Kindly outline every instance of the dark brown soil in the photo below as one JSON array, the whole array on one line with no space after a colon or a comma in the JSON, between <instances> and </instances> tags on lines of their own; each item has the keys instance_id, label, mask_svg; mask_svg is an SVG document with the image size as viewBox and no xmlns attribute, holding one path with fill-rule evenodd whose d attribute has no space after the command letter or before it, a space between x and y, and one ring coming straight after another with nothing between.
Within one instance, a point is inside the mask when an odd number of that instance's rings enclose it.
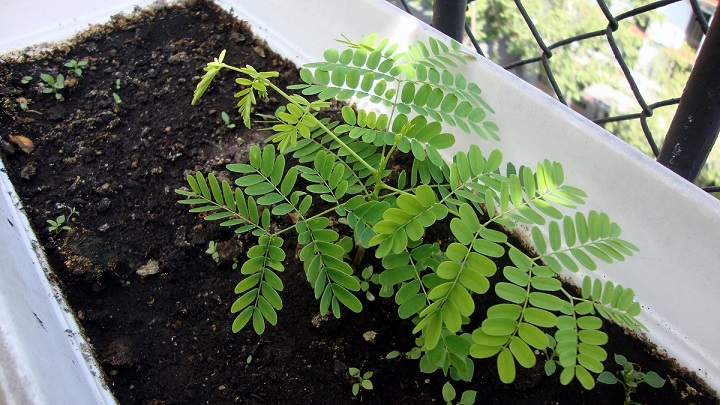
<instances>
[{"instance_id":1,"label":"dark brown soil","mask_svg":"<svg viewBox=\"0 0 720 405\"><path fill-rule=\"evenodd\" d=\"M193 89L206 62L227 48L227 61L237 65L251 64L259 70L280 70L282 86L294 81L296 68L264 47L244 26L209 4L199 2L118 19L83 36L74 44L36 57L27 55L0 61L0 133L3 159L69 301L96 352L113 392L121 404L269 403L318 404L371 403L441 403L441 388L445 381L441 373L421 374L415 360L387 360L384 355L393 350L408 351L414 343L408 324L398 321L393 301L366 302L363 314L347 314L341 319L321 319L310 288L295 257L296 247L291 237L286 241L285 302L278 325L259 337L250 330L231 333L233 290L241 275L228 262L218 266L205 252L211 239L238 247L241 263L250 239L234 239L231 233L188 213L173 190L184 185L184 175L195 170L222 172L226 163L245 160L248 146L260 142L266 133L244 129L239 121L235 129L227 129L219 116L222 109L237 120L231 91L219 92L220 85L232 85L232 77L223 75L198 106L190 107ZM622 403L622 387L600 385L589 393L574 382L568 387L560 386L557 376L545 377L541 369L526 371L515 385L502 385L496 376L494 362L477 362L474 383L455 386L478 390L478 403ZM669 380L663 389L640 388L634 399L644 403L717 403L674 368L651 357L642 344L613 329L608 352L620 353ZM39 91L40 73L67 73L63 64L71 59L89 61L82 76L63 91L64 102ZM353 398L347 367L373 371L374 390ZM69 214L69 206L80 212L70 220L71 231L49 233L46 220ZM11 136L25 136L35 145L28 154L9 141ZM259 106L259 112L273 112L275 99ZM139 276L154 262L158 264L158 274ZM29 111L21 110L18 99L26 98ZM376 332L374 341L362 337L367 332ZM31 83L20 83L26 75L34 77ZM610 359L605 367L616 369ZM117 105L113 92L123 101Z\"/></svg>"}]
</instances>

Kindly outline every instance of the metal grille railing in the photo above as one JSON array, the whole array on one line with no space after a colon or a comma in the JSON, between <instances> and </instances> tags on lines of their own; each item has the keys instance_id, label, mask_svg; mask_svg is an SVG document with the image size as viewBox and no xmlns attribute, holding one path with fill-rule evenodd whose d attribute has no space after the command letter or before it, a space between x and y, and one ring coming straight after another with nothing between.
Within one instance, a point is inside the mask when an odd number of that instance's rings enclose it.
<instances>
[{"instance_id":1,"label":"metal grille railing","mask_svg":"<svg viewBox=\"0 0 720 405\"><path fill-rule=\"evenodd\" d=\"M676 108L681 102L681 93L659 101L648 102L616 39L618 30L628 28L620 23L678 2L689 2L698 28L704 36L709 34L710 28L705 14L697 0L663 0L640 6L614 15L606 0L597 0L596 4L605 19L604 28L578 34L549 43L541 34L536 23L521 0L514 0L514 6L537 44L539 54L503 65L504 69L511 70L530 66L541 73L549 94L553 95L565 105L572 105L573 100L568 98L556 79L561 72L553 71L551 60L560 48L570 47L583 41L602 39L606 41L636 103L636 112L612 111L613 115L592 119L596 123L603 126L615 123L630 123L634 125L639 122L650 152L661 162L689 180L694 181L703 165L711 167L701 185L707 192L720 192L720 160L705 163L716 138L720 124L720 94L714 96L706 102L717 105L709 118L711 122L702 129L705 133L692 135L705 137L701 143L706 150L694 150L688 147L676 147L672 151L672 146L658 147L660 138L675 140L676 134L668 133L652 133L648 120L660 108ZM466 21L466 7L470 0L434 0L432 25L457 40L462 41L464 30L470 42L481 55L485 56L470 26ZM720 52L720 38L714 40L714 59L704 62L713 66L699 66L697 62L693 69L715 69L717 73L694 76L702 76L695 85L709 93L720 92ZM686 155L690 154L697 171L689 174L675 168L669 160L676 159L679 151ZM406 0L389 0L412 14L416 14ZM692 122L693 111L698 118L702 108L696 101L689 114ZM427 8L430 0L410 0L414 6ZM513 0L495 0L495 4L501 2L509 3ZM705 52L709 44L705 43L700 53ZM663 85L662 78L658 78L659 86ZM623 134L610 130L621 138ZM709 4L716 0L703 0ZM675 116L677 122L683 118ZM719 20L713 26L720 26Z\"/></svg>"}]
</instances>

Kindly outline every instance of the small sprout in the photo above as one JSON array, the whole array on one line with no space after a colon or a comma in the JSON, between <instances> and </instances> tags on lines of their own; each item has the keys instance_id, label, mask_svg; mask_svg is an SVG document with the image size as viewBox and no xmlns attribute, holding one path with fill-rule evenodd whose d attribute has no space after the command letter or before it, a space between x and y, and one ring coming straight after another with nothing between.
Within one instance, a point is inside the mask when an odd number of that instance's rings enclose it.
<instances>
[{"instance_id":1,"label":"small sprout","mask_svg":"<svg viewBox=\"0 0 720 405\"><path fill-rule=\"evenodd\" d=\"M41 74L41 80L47 85L43 88L42 92L46 94L54 93L57 100L63 100L63 96L60 92L64 87L64 82L65 78L62 74L58 74L58 76L54 77L49 74Z\"/></svg>"},{"instance_id":2,"label":"small sprout","mask_svg":"<svg viewBox=\"0 0 720 405\"><path fill-rule=\"evenodd\" d=\"M209 243L209 246L205 253L209 254L216 263L219 263L219 253L217 250L217 242L211 240Z\"/></svg>"},{"instance_id":3,"label":"small sprout","mask_svg":"<svg viewBox=\"0 0 720 405\"><path fill-rule=\"evenodd\" d=\"M251 364L251 363L253 359L252 355L249 355L246 360L246 364L249 364L247 365Z\"/></svg>"},{"instance_id":4,"label":"small sprout","mask_svg":"<svg viewBox=\"0 0 720 405\"><path fill-rule=\"evenodd\" d=\"M21 79L21 83L24 84L26 84L32 81L33 80L32 76L25 76Z\"/></svg>"},{"instance_id":5,"label":"small sprout","mask_svg":"<svg viewBox=\"0 0 720 405\"><path fill-rule=\"evenodd\" d=\"M64 64L65 67L69 68L68 72L72 73L76 76L78 77L82 77L83 72L82 68L87 66L88 65L87 61L79 61L79 62L73 59Z\"/></svg>"},{"instance_id":6,"label":"small sprout","mask_svg":"<svg viewBox=\"0 0 720 405\"><path fill-rule=\"evenodd\" d=\"M642 372L639 366L634 363L628 361L624 356L616 354L614 357L616 363L622 367L622 370L616 373L622 378L615 377L616 375L608 371L604 371L597 376L597 381L606 384L615 384L619 383L624 387L625 393L624 405L639 404L631 399L631 395L635 393L639 384L644 383L654 388L660 388L665 385L665 380L659 376L656 372L652 371L645 373Z\"/></svg>"},{"instance_id":7,"label":"small sprout","mask_svg":"<svg viewBox=\"0 0 720 405\"><path fill-rule=\"evenodd\" d=\"M364 269L361 273L360 289L364 292L368 301L374 301L375 297L369 290L371 284L379 284L379 274L373 274L373 266L369 266Z\"/></svg>"},{"instance_id":8,"label":"small sprout","mask_svg":"<svg viewBox=\"0 0 720 405\"><path fill-rule=\"evenodd\" d=\"M442 389L442 393L443 401L447 404L453 404L457 396L457 392L449 381L444 384ZM475 403L476 399L477 391L471 390L466 390L461 396L459 402L455 403L458 405L471 405Z\"/></svg>"},{"instance_id":9,"label":"small sprout","mask_svg":"<svg viewBox=\"0 0 720 405\"><path fill-rule=\"evenodd\" d=\"M230 122L230 118L228 114L227 113L223 111L221 114L222 119L228 129L232 129L235 128L236 124Z\"/></svg>"},{"instance_id":10,"label":"small sprout","mask_svg":"<svg viewBox=\"0 0 720 405\"><path fill-rule=\"evenodd\" d=\"M63 225L66 221L65 215L60 215L54 220L47 220L47 223L51 225L48 227L48 231L53 233L57 235L64 230L68 230L72 229L67 225Z\"/></svg>"},{"instance_id":11,"label":"small sprout","mask_svg":"<svg viewBox=\"0 0 720 405\"><path fill-rule=\"evenodd\" d=\"M70 219L73 215L80 215L73 207L67 207L71 210L68 216L62 215L58 216L55 220L47 220L47 222L50 226L48 227L48 231L51 232L56 236L65 230L71 230L71 227L66 224Z\"/></svg>"},{"instance_id":12,"label":"small sprout","mask_svg":"<svg viewBox=\"0 0 720 405\"><path fill-rule=\"evenodd\" d=\"M16 101L23 111L28 111L29 109L28 105L30 101L27 99L23 97L18 97L16 100Z\"/></svg>"},{"instance_id":13,"label":"small sprout","mask_svg":"<svg viewBox=\"0 0 720 405\"><path fill-rule=\"evenodd\" d=\"M374 373L370 371L366 372L361 375L361 371L357 368L353 367L349 367L349 374L353 383L352 388L352 392L353 396L357 396L361 390L373 390L373 385L370 379Z\"/></svg>"},{"instance_id":14,"label":"small sprout","mask_svg":"<svg viewBox=\"0 0 720 405\"><path fill-rule=\"evenodd\" d=\"M115 92L112 93L115 104L121 104L122 102L122 100L120 96ZM116 90L120 90L121 86L121 79L118 78L115 83L115 88Z\"/></svg>"},{"instance_id":15,"label":"small sprout","mask_svg":"<svg viewBox=\"0 0 720 405\"><path fill-rule=\"evenodd\" d=\"M401 354L399 351L391 351L386 355L386 359L393 359L397 358L402 355Z\"/></svg>"},{"instance_id":16,"label":"small sprout","mask_svg":"<svg viewBox=\"0 0 720 405\"><path fill-rule=\"evenodd\" d=\"M380 287L379 296L385 298L392 297L394 292L392 286L384 285L380 284L380 274L374 272L373 266L367 266L361 273L360 288L365 294L367 301L373 301L376 299L375 295L369 291L372 285L379 285Z\"/></svg>"}]
</instances>

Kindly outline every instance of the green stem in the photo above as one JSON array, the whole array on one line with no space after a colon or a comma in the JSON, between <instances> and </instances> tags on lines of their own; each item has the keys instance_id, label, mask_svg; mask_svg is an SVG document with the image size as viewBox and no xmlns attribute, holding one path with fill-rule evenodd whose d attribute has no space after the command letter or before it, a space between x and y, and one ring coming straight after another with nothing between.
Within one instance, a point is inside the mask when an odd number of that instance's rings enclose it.
<instances>
[{"instance_id":1,"label":"green stem","mask_svg":"<svg viewBox=\"0 0 720 405\"><path fill-rule=\"evenodd\" d=\"M353 269L358 270L362 261L363 257L364 257L365 249L360 243L359 245L358 243L356 252L352 265Z\"/></svg>"},{"instance_id":2,"label":"green stem","mask_svg":"<svg viewBox=\"0 0 720 405\"><path fill-rule=\"evenodd\" d=\"M374 175L377 175L378 170L371 166L347 145L319 120L315 120L318 126L344 149L350 155L358 161ZM262 80L263 84L271 88L291 103L295 105L309 113L309 109L295 101L292 97L270 81L259 76L256 77L252 75L250 76L256 80ZM243 72L239 69L232 66L223 64L224 66L236 71Z\"/></svg>"},{"instance_id":3,"label":"green stem","mask_svg":"<svg viewBox=\"0 0 720 405\"><path fill-rule=\"evenodd\" d=\"M328 213L333 211L338 207L333 207L321 212L314 215L308 218L302 218L302 220L307 221L311 220L318 217L324 216ZM297 223L293 224L293 225L283 229L279 230L272 234L268 234L271 236L277 236L288 231L296 228L297 224Z\"/></svg>"}]
</instances>

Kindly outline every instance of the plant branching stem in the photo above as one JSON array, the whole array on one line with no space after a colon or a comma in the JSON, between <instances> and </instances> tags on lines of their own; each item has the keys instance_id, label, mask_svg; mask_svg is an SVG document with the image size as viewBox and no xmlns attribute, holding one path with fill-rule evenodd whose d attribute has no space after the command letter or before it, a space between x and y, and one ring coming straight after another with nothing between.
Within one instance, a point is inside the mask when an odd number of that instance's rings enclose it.
<instances>
[{"instance_id":1,"label":"plant branching stem","mask_svg":"<svg viewBox=\"0 0 720 405\"><path fill-rule=\"evenodd\" d=\"M255 80L260 80L265 85L271 88L291 103L304 110L309 114L309 109L305 106L302 105L297 102L288 94L269 80L260 76L259 74L255 75L249 74L245 71L233 66L222 63L221 66L242 73L247 74ZM317 125L321 129L340 145L340 147L350 154L354 158L359 162L375 176L376 176L378 171L370 165L346 144L332 131L319 121L315 120Z\"/></svg>"}]
</instances>

